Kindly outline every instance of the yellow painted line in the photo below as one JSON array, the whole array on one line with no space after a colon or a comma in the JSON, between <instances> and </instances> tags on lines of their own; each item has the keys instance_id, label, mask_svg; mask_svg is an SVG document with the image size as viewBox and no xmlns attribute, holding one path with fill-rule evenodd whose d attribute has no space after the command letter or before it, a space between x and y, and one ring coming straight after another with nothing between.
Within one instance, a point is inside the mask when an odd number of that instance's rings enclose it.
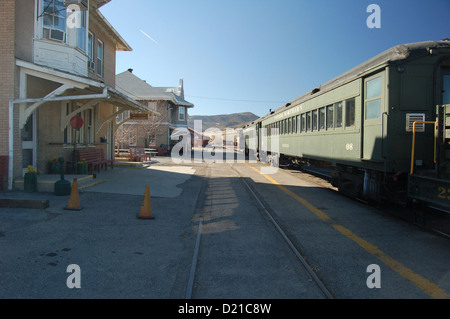
<instances>
[{"instance_id":1,"label":"yellow painted line","mask_svg":"<svg viewBox=\"0 0 450 319\"><path fill-rule=\"evenodd\" d=\"M334 229L335 229L343 235L352 240L369 253L377 258L394 271L414 284L423 291L433 298L440 299L450 299L450 295L444 290L437 285L413 271L385 253L376 246L358 236L343 226L341 225L331 223L333 221L329 216L303 198L299 196L279 183L271 177L261 172L261 171L254 167L245 163L245 165L262 175L273 184L277 186L279 189L299 202L312 212L323 221L330 223Z\"/></svg>"},{"instance_id":2,"label":"yellow painted line","mask_svg":"<svg viewBox=\"0 0 450 319\"><path fill-rule=\"evenodd\" d=\"M275 180L269 176L263 173L257 169L245 163L245 165L246 165L265 177L267 179L273 184L275 185L281 190L290 196L294 198L324 221L327 222L331 221L331 218L324 213L320 210L315 207L307 201L290 190L280 184Z\"/></svg>"},{"instance_id":3,"label":"yellow painted line","mask_svg":"<svg viewBox=\"0 0 450 319\"><path fill-rule=\"evenodd\" d=\"M78 187L79 190L84 190L103 183L107 180L99 180L97 181L96 181L92 183L87 185L81 186Z\"/></svg>"}]
</instances>

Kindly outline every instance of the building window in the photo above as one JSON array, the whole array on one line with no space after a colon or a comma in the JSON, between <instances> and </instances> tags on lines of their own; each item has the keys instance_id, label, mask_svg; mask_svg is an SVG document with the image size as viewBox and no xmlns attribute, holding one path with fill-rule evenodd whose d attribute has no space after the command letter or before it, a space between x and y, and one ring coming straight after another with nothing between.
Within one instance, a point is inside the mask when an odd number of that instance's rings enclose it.
<instances>
[{"instance_id":1,"label":"building window","mask_svg":"<svg viewBox=\"0 0 450 319\"><path fill-rule=\"evenodd\" d=\"M128 133L129 135L129 142L129 146L137 146L137 137L136 130L132 130Z\"/></svg>"},{"instance_id":2,"label":"building window","mask_svg":"<svg viewBox=\"0 0 450 319\"><path fill-rule=\"evenodd\" d=\"M345 123L346 127L350 127L355 125L355 98L351 98L353 99L346 100L345 105Z\"/></svg>"},{"instance_id":3,"label":"building window","mask_svg":"<svg viewBox=\"0 0 450 319\"><path fill-rule=\"evenodd\" d=\"M84 121L85 131L85 138L86 136L85 142L90 144L94 143L94 136L93 117L93 110L91 109L89 109L84 111L84 117L85 123Z\"/></svg>"},{"instance_id":4,"label":"building window","mask_svg":"<svg viewBox=\"0 0 450 319\"><path fill-rule=\"evenodd\" d=\"M43 10L42 14L43 18L43 34L44 38L58 41L65 42L66 40L66 8L63 0L43 0L42 5Z\"/></svg>"},{"instance_id":5,"label":"building window","mask_svg":"<svg viewBox=\"0 0 450 319\"><path fill-rule=\"evenodd\" d=\"M155 147L156 145L156 135L152 134L153 135L148 135L148 145L146 146L151 147Z\"/></svg>"},{"instance_id":6,"label":"building window","mask_svg":"<svg viewBox=\"0 0 450 319\"><path fill-rule=\"evenodd\" d=\"M84 131L85 130L81 129L78 131L72 128L72 127L69 122L69 124L64 128L64 135L63 140L64 138L64 143L70 144L73 143L83 143L84 139ZM61 114L63 118L63 121L65 121L67 117L78 109L78 106L74 106L71 102L63 102L62 105L62 110ZM84 112L83 113L79 113L75 114L78 115L82 117L84 122Z\"/></svg>"},{"instance_id":7,"label":"building window","mask_svg":"<svg viewBox=\"0 0 450 319\"><path fill-rule=\"evenodd\" d=\"M131 111L129 110L127 110L120 113L116 116L116 123L118 124L131 117L130 116ZM121 111L121 108L117 107L116 110L117 111Z\"/></svg>"},{"instance_id":8,"label":"building window","mask_svg":"<svg viewBox=\"0 0 450 319\"><path fill-rule=\"evenodd\" d=\"M87 52L89 60L89 62L93 62L88 64L90 69L94 69L94 65L92 64L94 61L94 35L90 32L89 31L88 38L88 48Z\"/></svg>"},{"instance_id":9,"label":"building window","mask_svg":"<svg viewBox=\"0 0 450 319\"><path fill-rule=\"evenodd\" d=\"M179 107L179 121L184 121L186 119L185 112L185 107Z\"/></svg>"},{"instance_id":10,"label":"building window","mask_svg":"<svg viewBox=\"0 0 450 319\"><path fill-rule=\"evenodd\" d=\"M66 144L70 144L75 142L82 144L90 144L94 143L95 132L94 128L95 118L95 113L93 109L89 109L81 112L76 112L80 107L75 105L71 102L62 102L62 110L61 114L62 118L62 123L66 121L68 116L80 115L83 120L83 127L79 130L73 129L70 123L64 128L63 137L63 142Z\"/></svg>"},{"instance_id":11,"label":"building window","mask_svg":"<svg viewBox=\"0 0 450 319\"><path fill-rule=\"evenodd\" d=\"M83 11L79 10L76 14L78 14L80 23L79 28L77 28L77 47L83 51L86 52L86 46L87 26L87 11Z\"/></svg>"},{"instance_id":12,"label":"building window","mask_svg":"<svg viewBox=\"0 0 450 319\"><path fill-rule=\"evenodd\" d=\"M366 87L365 112L366 110L365 116L366 120L372 119L376 119L381 117L381 105L382 85L382 81L381 77L377 77L377 78L370 80L366 82Z\"/></svg>"},{"instance_id":13,"label":"building window","mask_svg":"<svg viewBox=\"0 0 450 319\"><path fill-rule=\"evenodd\" d=\"M105 76L104 75L104 64L103 66L104 60L104 45L102 41L98 39L97 44L97 74L101 77Z\"/></svg>"},{"instance_id":14,"label":"building window","mask_svg":"<svg viewBox=\"0 0 450 319\"><path fill-rule=\"evenodd\" d=\"M148 108L153 111L157 112L157 102L155 101L149 101L147 104Z\"/></svg>"}]
</instances>

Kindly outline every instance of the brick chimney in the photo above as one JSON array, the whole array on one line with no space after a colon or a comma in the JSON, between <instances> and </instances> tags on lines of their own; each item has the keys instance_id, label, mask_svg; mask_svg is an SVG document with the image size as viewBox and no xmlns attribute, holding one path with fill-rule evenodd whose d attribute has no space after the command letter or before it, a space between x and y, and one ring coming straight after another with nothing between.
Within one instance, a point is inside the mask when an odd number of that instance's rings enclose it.
<instances>
[{"instance_id":1,"label":"brick chimney","mask_svg":"<svg viewBox=\"0 0 450 319\"><path fill-rule=\"evenodd\" d=\"M179 82L179 92L182 99L184 99L184 92L183 79L181 78Z\"/></svg>"}]
</instances>

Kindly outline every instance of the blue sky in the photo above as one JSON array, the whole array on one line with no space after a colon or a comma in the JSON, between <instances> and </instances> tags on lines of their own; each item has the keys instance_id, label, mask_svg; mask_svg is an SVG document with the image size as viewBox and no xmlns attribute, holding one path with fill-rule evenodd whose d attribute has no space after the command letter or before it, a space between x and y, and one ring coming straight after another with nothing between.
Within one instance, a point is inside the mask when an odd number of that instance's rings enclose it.
<instances>
[{"instance_id":1,"label":"blue sky","mask_svg":"<svg viewBox=\"0 0 450 319\"><path fill-rule=\"evenodd\" d=\"M184 81L185 99L196 106L190 110L189 115L209 115L248 112L261 116L374 56L398 44L450 38L450 0L373 0L367 1L357 0L126 0L113 0L100 10L134 50L131 52L119 52L117 56L117 74L131 68L135 74L153 86L177 86L181 77ZM370 14L365 11L370 4L377 4L381 10L381 29L371 29L367 27L366 21Z\"/></svg>"}]
</instances>

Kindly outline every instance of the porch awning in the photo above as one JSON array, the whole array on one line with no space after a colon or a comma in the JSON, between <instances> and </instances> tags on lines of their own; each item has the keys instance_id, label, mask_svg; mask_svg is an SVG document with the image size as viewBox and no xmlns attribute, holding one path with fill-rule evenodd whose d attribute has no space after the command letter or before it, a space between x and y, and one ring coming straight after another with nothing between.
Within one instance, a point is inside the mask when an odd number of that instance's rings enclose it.
<instances>
[{"instance_id":1,"label":"porch awning","mask_svg":"<svg viewBox=\"0 0 450 319\"><path fill-rule=\"evenodd\" d=\"M16 60L16 65L20 68L21 88L25 88L26 76L30 75L39 78L61 84L58 88L41 98L30 98L26 97L26 92L21 89L20 94L20 98L12 101L15 104L21 104L19 122L21 128L23 128L31 114L43 104L47 102L58 101L77 101L84 102L83 106L76 111L78 112L87 109L100 102L105 102L119 108L120 109L104 122L109 121L119 114L128 110L137 111L140 113L159 114L146 106L122 93L105 83L81 76L20 60Z\"/></svg>"}]
</instances>

